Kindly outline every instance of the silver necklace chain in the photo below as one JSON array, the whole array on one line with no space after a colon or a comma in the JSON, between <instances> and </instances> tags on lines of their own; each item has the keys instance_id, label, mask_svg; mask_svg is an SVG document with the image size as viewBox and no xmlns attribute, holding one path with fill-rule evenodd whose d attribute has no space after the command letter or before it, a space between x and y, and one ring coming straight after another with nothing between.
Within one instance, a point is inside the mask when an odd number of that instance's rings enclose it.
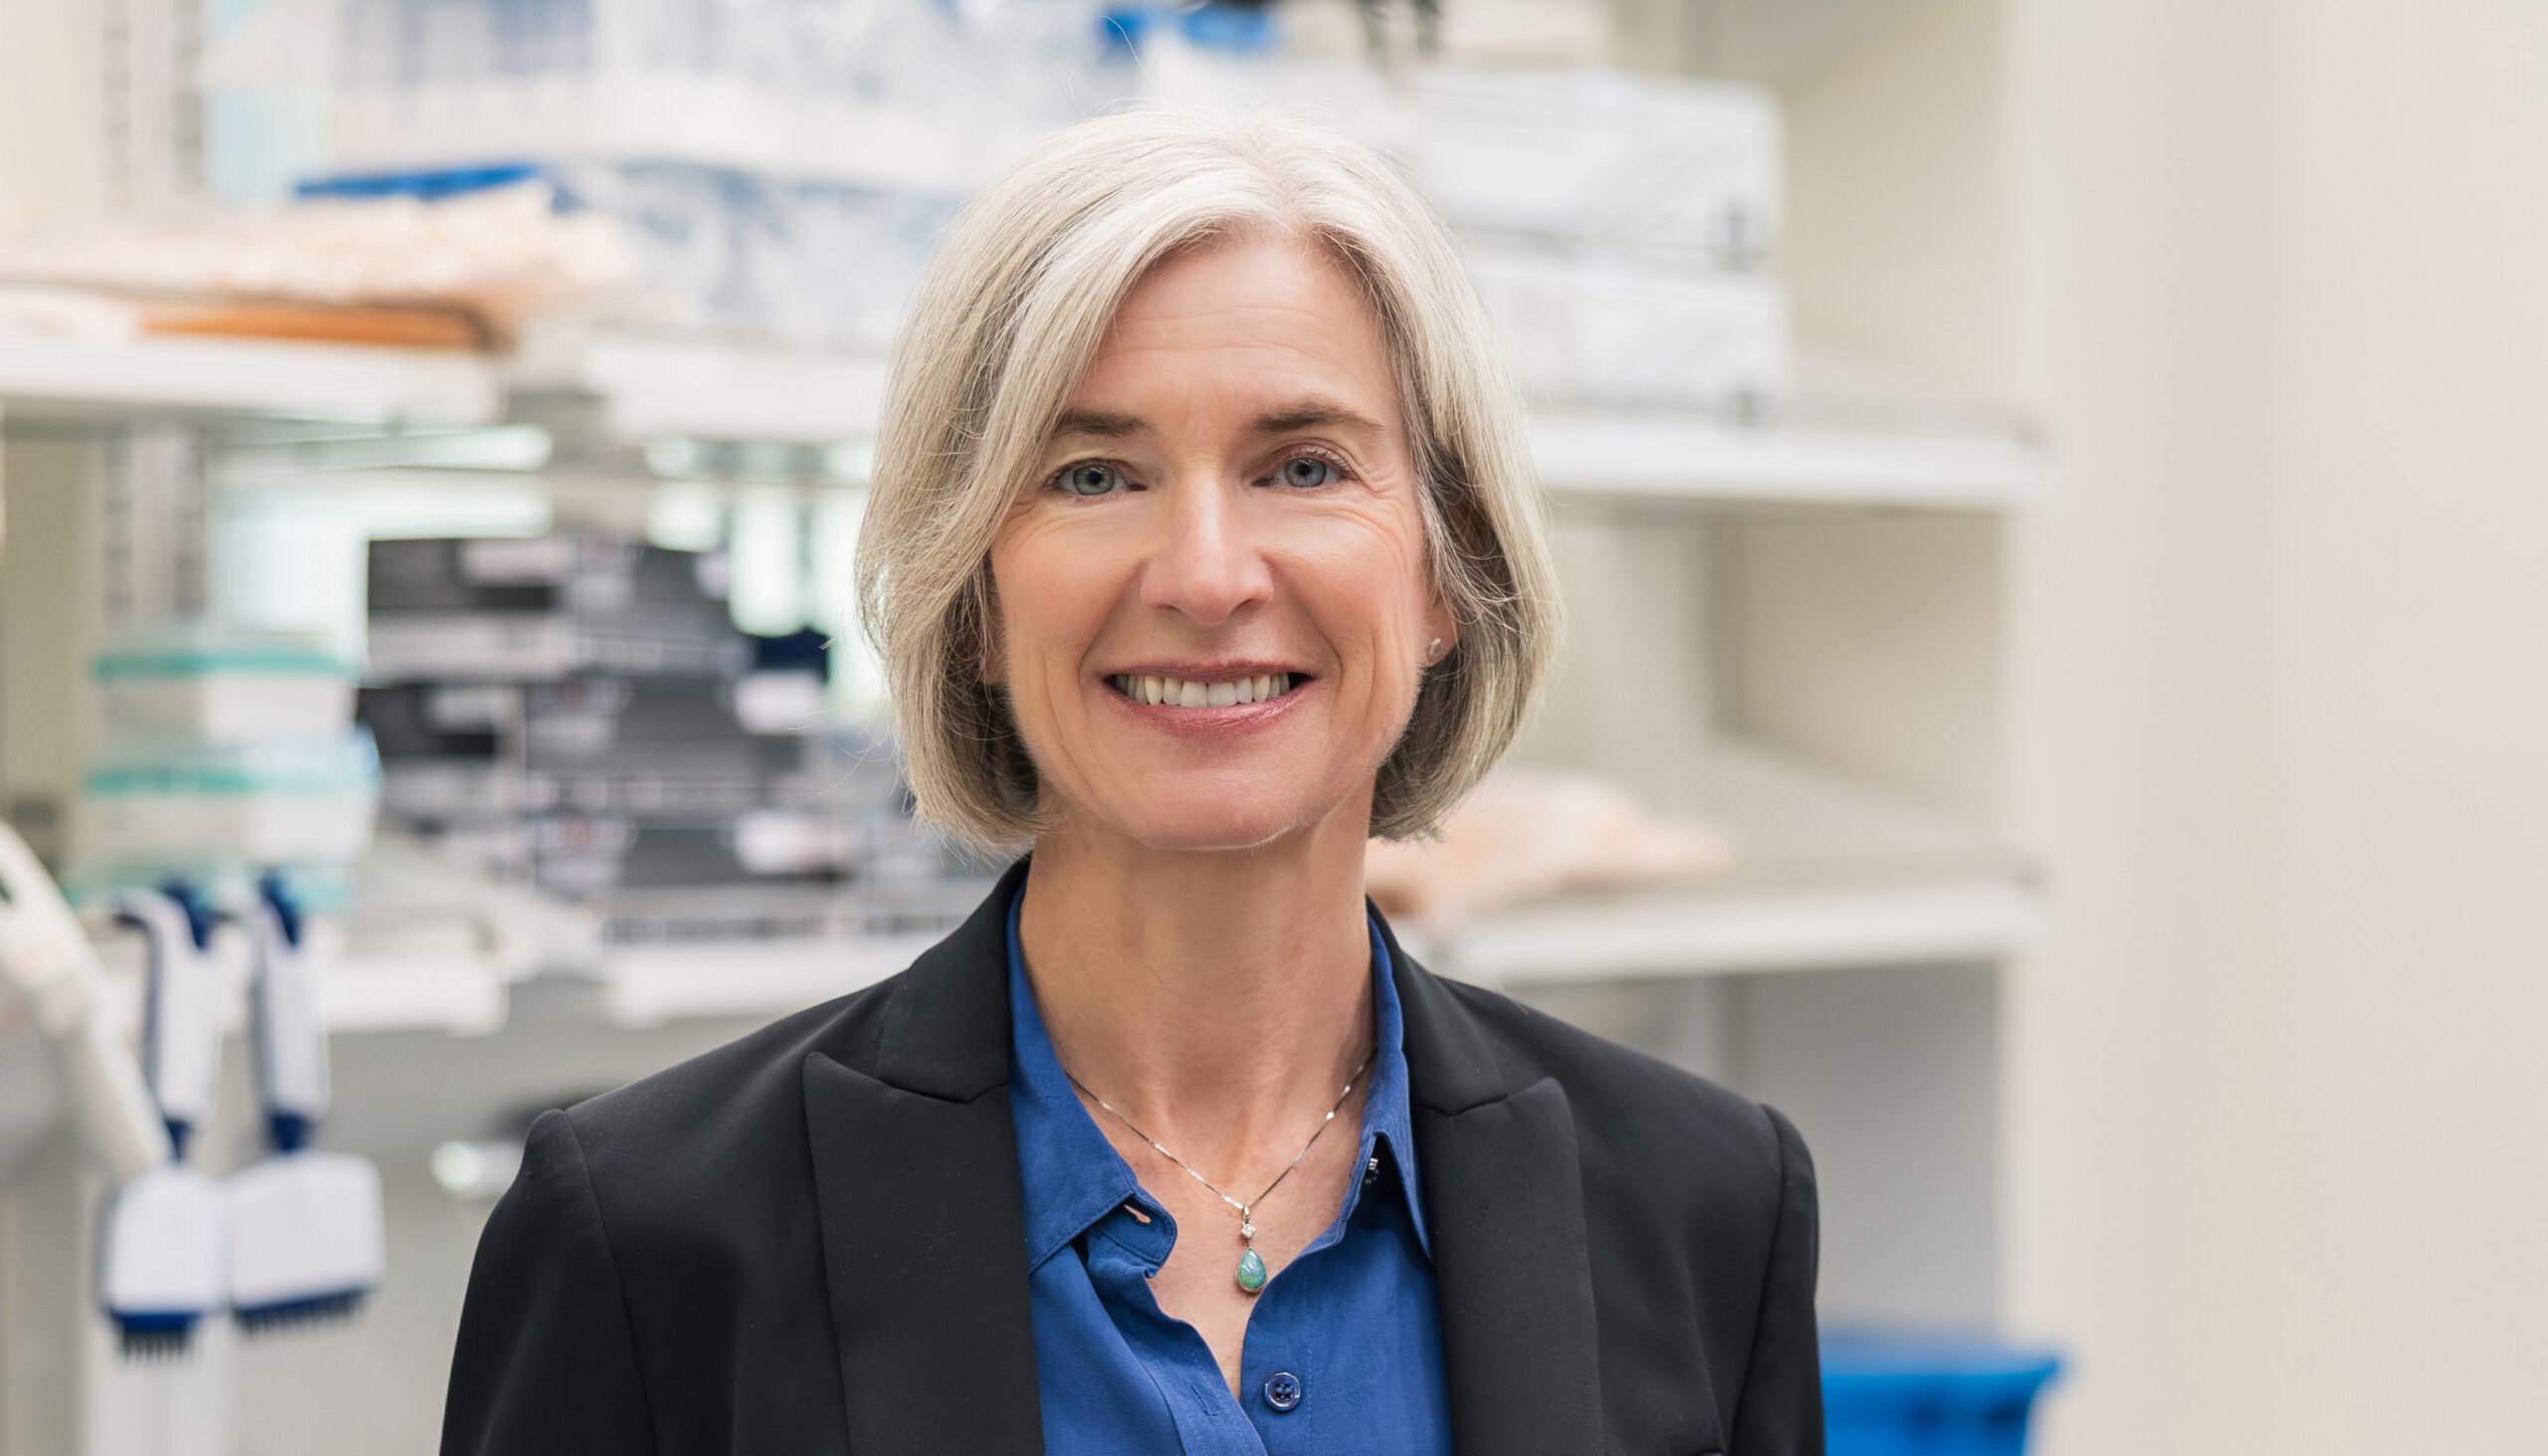
<instances>
[{"instance_id":1,"label":"silver necklace chain","mask_svg":"<svg viewBox=\"0 0 2548 1456\"><path fill-rule=\"evenodd\" d=\"M1137 1137L1242 1215L1241 1237L1251 1243L1255 1230L1252 1220L1252 1205L1271 1195L1307 1155L1340 1111L1377 1055L1376 1051L1357 1066L1337 1100L1308 1141L1279 1174L1255 1197L1245 1202L1232 1198L1139 1127L1065 1069L1064 1075L1071 1085L1114 1118Z\"/></svg>"}]
</instances>

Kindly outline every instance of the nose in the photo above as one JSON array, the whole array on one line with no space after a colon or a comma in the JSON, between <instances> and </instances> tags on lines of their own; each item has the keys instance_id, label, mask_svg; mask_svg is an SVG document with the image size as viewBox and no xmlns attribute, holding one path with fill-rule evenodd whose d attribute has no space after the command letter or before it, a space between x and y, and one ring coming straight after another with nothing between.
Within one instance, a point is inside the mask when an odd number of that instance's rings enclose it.
<instances>
[{"instance_id":1,"label":"nose","mask_svg":"<svg viewBox=\"0 0 2548 1456\"><path fill-rule=\"evenodd\" d=\"M1242 493L1248 488L1213 478L1175 483L1168 493L1157 535L1142 576L1142 599L1145 606L1175 612L1204 627L1216 627L1271 595L1272 577Z\"/></svg>"}]
</instances>

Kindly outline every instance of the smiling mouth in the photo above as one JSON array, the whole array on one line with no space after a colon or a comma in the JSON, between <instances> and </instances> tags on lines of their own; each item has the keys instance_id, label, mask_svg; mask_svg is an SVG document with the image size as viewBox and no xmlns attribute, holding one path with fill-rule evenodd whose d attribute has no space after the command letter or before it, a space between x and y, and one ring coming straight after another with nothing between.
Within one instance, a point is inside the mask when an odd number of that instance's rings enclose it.
<instances>
[{"instance_id":1,"label":"smiling mouth","mask_svg":"<svg viewBox=\"0 0 2548 1456\"><path fill-rule=\"evenodd\" d=\"M1214 683L1150 675L1116 674L1108 680L1115 691L1139 704L1192 709L1230 707L1270 701L1293 691L1297 683L1307 679L1287 672L1239 677L1233 680Z\"/></svg>"}]
</instances>

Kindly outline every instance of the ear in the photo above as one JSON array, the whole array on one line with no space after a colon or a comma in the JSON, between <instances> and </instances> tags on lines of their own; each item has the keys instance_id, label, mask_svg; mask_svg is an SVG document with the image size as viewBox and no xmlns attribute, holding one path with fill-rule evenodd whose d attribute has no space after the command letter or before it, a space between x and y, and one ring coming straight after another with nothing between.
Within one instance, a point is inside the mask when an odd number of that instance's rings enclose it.
<instances>
[{"instance_id":1,"label":"ear","mask_svg":"<svg viewBox=\"0 0 2548 1456\"><path fill-rule=\"evenodd\" d=\"M1444 645L1441 656L1425 663L1428 668L1448 659L1456 649L1458 641L1458 624L1456 616L1440 594L1435 592L1429 599L1423 615L1420 640L1427 643L1438 638Z\"/></svg>"}]
</instances>

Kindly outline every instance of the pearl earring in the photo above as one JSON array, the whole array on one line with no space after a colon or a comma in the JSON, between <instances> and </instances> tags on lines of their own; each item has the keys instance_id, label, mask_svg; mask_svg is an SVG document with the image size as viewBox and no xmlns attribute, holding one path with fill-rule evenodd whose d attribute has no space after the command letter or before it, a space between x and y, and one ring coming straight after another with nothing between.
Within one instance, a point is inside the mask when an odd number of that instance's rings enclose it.
<instances>
[{"instance_id":1,"label":"pearl earring","mask_svg":"<svg viewBox=\"0 0 2548 1456\"><path fill-rule=\"evenodd\" d=\"M1429 644L1426 659L1428 663L1438 662L1444 654L1444 642L1440 639L1435 637Z\"/></svg>"}]
</instances>

